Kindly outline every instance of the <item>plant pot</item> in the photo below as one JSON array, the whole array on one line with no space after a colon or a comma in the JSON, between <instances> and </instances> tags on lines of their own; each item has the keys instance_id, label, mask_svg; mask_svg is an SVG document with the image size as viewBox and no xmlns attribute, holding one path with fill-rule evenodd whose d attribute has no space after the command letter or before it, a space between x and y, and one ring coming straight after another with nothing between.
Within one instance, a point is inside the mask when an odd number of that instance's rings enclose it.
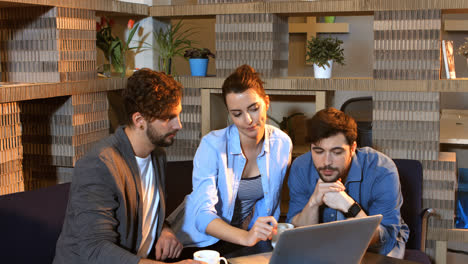
<instances>
[{"instance_id":1,"label":"plant pot","mask_svg":"<svg viewBox=\"0 0 468 264\"><path fill-rule=\"evenodd\" d=\"M325 23L334 23L335 21L335 16L325 16L324 19Z\"/></svg>"},{"instance_id":2,"label":"plant pot","mask_svg":"<svg viewBox=\"0 0 468 264\"><path fill-rule=\"evenodd\" d=\"M330 66L331 67L324 65L325 69L323 67L319 67L317 64L313 64L314 68L314 77L320 79L327 79L331 78L332 68L333 64L333 60L329 60L328 62Z\"/></svg>"},{"instance_id":3,"label":"plant pot","mask_svg":"<svg viewBox=\"0 0 468 264\"><path fill-rule=\"evenodd\" d=\"M207 69L208 65L208 58L190 58L189 60L191 72L192 77L193 76L206 76Z\"/></svg>"}]
</instances>

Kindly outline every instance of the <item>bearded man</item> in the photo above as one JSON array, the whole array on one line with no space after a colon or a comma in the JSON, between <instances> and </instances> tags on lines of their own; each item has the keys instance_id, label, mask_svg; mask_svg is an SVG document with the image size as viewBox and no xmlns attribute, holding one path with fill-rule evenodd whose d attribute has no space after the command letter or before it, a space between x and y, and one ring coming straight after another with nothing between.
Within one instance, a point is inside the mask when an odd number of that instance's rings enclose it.
<instances>
[{"instance_id":1,"label":"bearded man","mask_svg":"<svg viewBox=\"0 0 468 264\"><path fill-rule=\"evenodd\" d=\"M381 254L399 258L403 258L407 239L409 234L408 226L404 223L400 215L400 209L403 202L400 186L398 171L392 159L374 149L367 147L357 149L357 125L353 118L334 108L327 108L316 113L309 124L308 131L311 142L311 151L295 159L291 167L288 183L290 195L290 201L287 221L297 226L301 226L380 214L384 215L382 221L374 234L370 244L371 249Z\"/></svg>"},{"instance_id":2,"label":"bearded man","mask_svg":"<svg viewBox=\"0 0 468 264\"><path fill-rule=\"evenodd\" d=\"M171 145L177 132L182 128L180 121L182 86L169 75L147 69L141 69L128 78L127 86L122 92L126 117L126 125L118 128L114 134L98 143L95 147L76 163L73 173L69 200L62 231L57 243L54 264L67 263L75 264L82 263L126 263L130 264L160 263L166 259L179 257L182 247L165 220L165 179L166 157L164 148ZM182 263L201 263L193 260L187 260Z\"/></svg>"}]
</instances>

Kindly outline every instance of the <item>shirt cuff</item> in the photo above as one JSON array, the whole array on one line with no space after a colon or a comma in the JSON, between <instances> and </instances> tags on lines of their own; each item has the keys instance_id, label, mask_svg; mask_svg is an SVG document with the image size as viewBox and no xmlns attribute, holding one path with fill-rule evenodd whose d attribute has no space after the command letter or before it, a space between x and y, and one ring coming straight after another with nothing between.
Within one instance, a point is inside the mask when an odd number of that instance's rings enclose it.
<instances>
[{"instance_id":1,"label":"shirt cuff","mask_svg":"<svg viewBox=\"0 0 468 264\"><path fill-rule=\"evenodd\" d=\"M201 214L200 212L196 218L196 227L200 233L206 234L206 229L209 223L210 223L215 219L220 218L218 215L211 212L202 212Z\"/></svg>"}]
</instances>

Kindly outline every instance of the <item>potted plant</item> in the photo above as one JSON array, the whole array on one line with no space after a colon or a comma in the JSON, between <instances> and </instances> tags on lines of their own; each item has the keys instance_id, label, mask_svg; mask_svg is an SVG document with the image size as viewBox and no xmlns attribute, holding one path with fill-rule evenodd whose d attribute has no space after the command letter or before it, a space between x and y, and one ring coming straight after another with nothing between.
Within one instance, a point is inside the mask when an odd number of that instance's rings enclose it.
<instances>
[{"instance_id":1,"label":"potted plant","mask_svg":"<svg viewBox=\"0 0 468 264\"><path fill-rule=\"evenodd\" d=\"M184 56L184 57L189 59L190 67L192 76L206 76L207 69L208 65L209 57L215 58L215 56L209 49L205 48L190 48L185 51Z\"/></svg>"},{"instance_id":2,"label":"potted plant","mask_svg":"<svg viewBox=\"0 0 468 264\"><path fill-rule=\"evenodd\" d=\"M163 71L168 74L172 74L172 59L176 56L183 56L183 51L187 49L192 47L193 41L188 38L194 33L191 28L182 30L183 23L181 19L179 22L174 25L169 25L166 29L161 29L157 32L154 32L155 45L153 48L159 53L158 64L159 71Z\"/></svg>"},{"instance_id":3,"label":"potted plant","mask_svg":"<svg viewBox=\"0 0 468 264\"><path fill-rule=\"evenodd\" d=\"M468 65L468 38L465 38L465 42L458 48L458 54L464 56L466 58L467 62Z\"/></svg>"},{"instance_id":4,"label":"potted plant","mask_svg":"<svg viewBox=\"0 0 468 264\"><path fill-rule=\"evenodd\" d=\"M125 43L119 37L115 36L112 32L112 28L114 21L105 17L101 17L101 22L96 22L96 46L103 51L105 57L109 62L112 66L116 72L120 73L123 78L126 72L126 54L128 50L131 50L139 48L136 46L130 47L133 38L139 27L139 23L135 24L135 22L133 19L129 19L127 27L130 31L130 32ZM103 66L103 70L108 73L103 74L110 78L110 68Z\"/></svg>"},{"instance_id":5,"label":"potted plant","mask_svg":"<svg viewBox=\"0 0 468 264\"><path fill-rule=\"evenodd\" d=\"M335 16L325 16L324 18L324 22L327 23L335 23Z\"/></svg>"},{"instance_id":6,"label":"potted plant","mask_svg":"<svg viewBox=\"0 0 468 264\"><path fill-rule=\"evenodd\" d=\"M315 78L330 78L333 62L335 62L341 65L344 65L344 51L342 47L343 41L336 38L326 37L316 37L312 36L311 40L307 41L306 61L314 64L314 74Z\"/></svg>"}]
</instances>

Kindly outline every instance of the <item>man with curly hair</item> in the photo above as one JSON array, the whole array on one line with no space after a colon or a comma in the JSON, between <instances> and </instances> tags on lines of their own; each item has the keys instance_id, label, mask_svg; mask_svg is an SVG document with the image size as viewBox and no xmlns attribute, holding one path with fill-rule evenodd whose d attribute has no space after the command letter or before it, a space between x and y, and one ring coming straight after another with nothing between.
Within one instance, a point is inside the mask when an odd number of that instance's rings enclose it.
<instances>
[{"instance_id":1,"label":"man with curly hair","mask_svg":"<svg viewBox=\"0 0 468 264\"><path fill-rule=\"evenodd\" d=\"M182 85L166 74L142 68L131 76L123 93L124 106L126 114L126 125L118 128L114 134L98 143L94 148L76 163L73 174L69 200L62 232L58 240L54 263L159 263L167 258L177 258L183 247L165 221L165 195L164 191L166 156L163 148L171 145L177 132L182 128L179 117L181 110ZM181 263L200 263L192 260L186 260Z\"/></svg>"}]
</instances>

